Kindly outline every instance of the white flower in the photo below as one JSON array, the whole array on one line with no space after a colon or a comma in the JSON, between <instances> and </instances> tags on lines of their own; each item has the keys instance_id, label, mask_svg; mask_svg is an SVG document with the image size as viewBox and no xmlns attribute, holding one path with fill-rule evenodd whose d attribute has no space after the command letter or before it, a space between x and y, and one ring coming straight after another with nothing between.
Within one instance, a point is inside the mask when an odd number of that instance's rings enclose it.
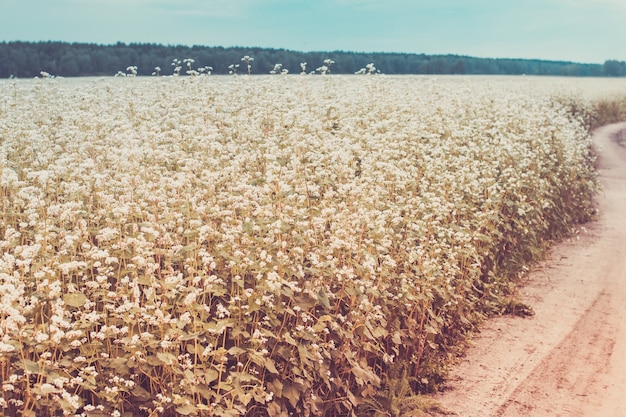
<instances>
[{"instance_id":1,"label":"white flower","mask_svg":"<svg viewBox=\"0 0 626 417\"><path fill-rule=\"evenodd\" d=\"M13 169L4 167L1 171L0 178L0 186L8 188L18 184L19 178L17 174Z\"/></svg>"},{"instance_id":2,"label":"white flower","mask_svg":"<svg viewBox=\"0 0 626 417\"><path fill-rule=\"evenodd\" d=\"M7 353L8 353L12 352L16 350L14 345L8 344L1 341L0 342L0 352Z\"/></svg>"}]
</instances>

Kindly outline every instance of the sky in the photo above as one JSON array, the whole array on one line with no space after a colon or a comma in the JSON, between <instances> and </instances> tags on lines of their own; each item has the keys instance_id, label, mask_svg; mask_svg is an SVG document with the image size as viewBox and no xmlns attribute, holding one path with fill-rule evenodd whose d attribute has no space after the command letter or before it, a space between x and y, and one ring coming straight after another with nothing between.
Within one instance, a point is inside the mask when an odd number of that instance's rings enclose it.
<instances>
[{"instance_id":1,"label":"sky","mask_svg":"<svg viewBox=\"0 0 626 417\"><path fill-rule=\"evenodd\" d=\"M491 58L519 58L598 63L611 59L626 61L626 0L28 0L0 0L0 41L60 41L110 44L118 42L157 43L172 45L234 46L280 48L301 51L397 52L435 54L451 54Z\"/></svg>"}]
</instances>

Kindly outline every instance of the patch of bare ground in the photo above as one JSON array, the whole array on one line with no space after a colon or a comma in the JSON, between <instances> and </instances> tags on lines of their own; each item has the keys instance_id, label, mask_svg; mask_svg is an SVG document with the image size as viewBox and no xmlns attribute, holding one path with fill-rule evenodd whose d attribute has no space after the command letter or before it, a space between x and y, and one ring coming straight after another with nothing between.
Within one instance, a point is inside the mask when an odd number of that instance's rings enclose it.
<instances>
[{"instance_id":1,"label":"patch of bare ground","mask_svg":"<svg viewBox=\"0 0 626 417\"><path fill-rule=\"evenodd\" d=\"M600 128L594 134L594 145L599 157L599 174L602 190L598 197L598 219L584 226L576 237L558 244L543 263L529 275L528 281L521 290L522 300L534 308L536 314L532 318L500 317L488 321L474 339L467 353L452 370L448 387L436 398L450 414L464 417L563 416L626 417L626 149L623 145L626 122Z\"/></svg>"}]
</instances>

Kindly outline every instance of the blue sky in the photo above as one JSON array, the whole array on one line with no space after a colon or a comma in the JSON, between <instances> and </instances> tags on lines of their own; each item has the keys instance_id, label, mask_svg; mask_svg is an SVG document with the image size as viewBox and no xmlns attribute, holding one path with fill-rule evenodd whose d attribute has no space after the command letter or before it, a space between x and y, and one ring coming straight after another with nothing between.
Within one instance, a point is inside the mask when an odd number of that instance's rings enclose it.
<instances>
[{"instance_id":1,"label":"blue sky","mask_svg":"<svg viewBox=\"0 0 626 417\"><path fill-rule=\"evenodd\" d=\"M484 57L532 58L597 63L610 59L626 60L626 0L199 0L0 0L0 41L25 40L29 41L52 40L101 43L130 42L219 46L257 46L309 51L330 51L401 52L435 54L455 54Z\"/></svg>"}]
</instances>

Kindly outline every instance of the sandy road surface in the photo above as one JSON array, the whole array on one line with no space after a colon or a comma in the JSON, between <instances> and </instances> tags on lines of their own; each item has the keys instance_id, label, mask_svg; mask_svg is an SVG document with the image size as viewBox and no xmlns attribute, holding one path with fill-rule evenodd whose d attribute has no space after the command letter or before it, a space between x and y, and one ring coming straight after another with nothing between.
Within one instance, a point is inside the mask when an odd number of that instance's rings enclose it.
<instances>
[{"instance_id":1,"label":"sandy road surface","mask_svg":"<svg viewBox=\"0 0 626 417\"><path fill-rule=\"evenodd\" d=\"M626 123L603 127L594 133L594 143L599 155L599 174L603 189L598 197L599 219L587 225L577 238L558 244L544 263L529 276L528 283L522 290L525 301L534 307L536 315L530 318L502 317L489 321L476 338L466 357L452 371L448 389L437 398L448 411L461 417L566 417L626 417L626 134L619 132L626 129Z\"/></svg>"}]
</instances>

